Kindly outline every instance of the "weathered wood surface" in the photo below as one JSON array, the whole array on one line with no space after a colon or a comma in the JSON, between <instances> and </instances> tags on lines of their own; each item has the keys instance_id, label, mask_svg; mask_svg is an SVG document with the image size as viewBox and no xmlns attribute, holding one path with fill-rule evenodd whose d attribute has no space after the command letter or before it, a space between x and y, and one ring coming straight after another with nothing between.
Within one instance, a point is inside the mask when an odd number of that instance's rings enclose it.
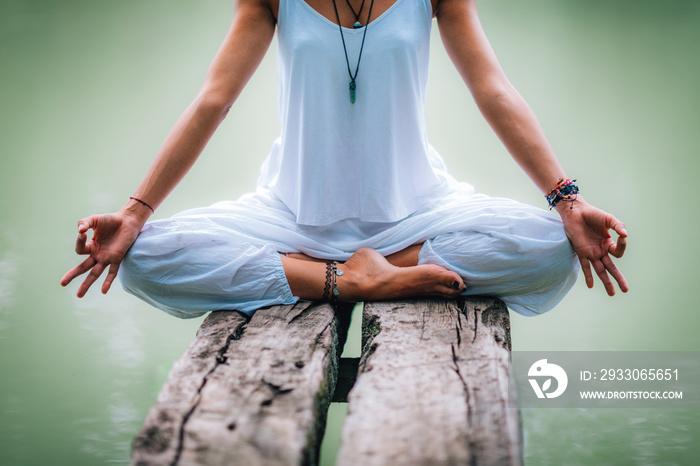
<instances>
[{"instance_id":1,"label":"weathered wood surface","mask_svg":"<svg viewBox=\"0 0 700 466\"><path fill-rule=\"evenodd\" d=\"M495 298L470 298L458 301L432 300L375 303L365 303L363 321L363 352L357 381L348 398L349 412L344 425L337 464L342 466L369 465L514 465L522 463L519 412L514 406L514 389L509 383L510 334L509 317L505 305Z\"/></svg>"},{"instance_id":2,"label":"weathered wood surface","mask_svg":"<svg viewBox=\"0 0 700 466\"><path fill-rule=\"evenodd\" d=\"M210 313L198 332L197 337L171 371L169 379L159 395L156 405L149 412L141 431L133 442L132 464L139 465L285 465L316 464L325 425L327 410L335 386L339 356L346 336L350 307L344 307L336 314L328 304L301 302L295 305L260 309L250 318L238 312L221 311Z\"/></svg>"}]
</instances>

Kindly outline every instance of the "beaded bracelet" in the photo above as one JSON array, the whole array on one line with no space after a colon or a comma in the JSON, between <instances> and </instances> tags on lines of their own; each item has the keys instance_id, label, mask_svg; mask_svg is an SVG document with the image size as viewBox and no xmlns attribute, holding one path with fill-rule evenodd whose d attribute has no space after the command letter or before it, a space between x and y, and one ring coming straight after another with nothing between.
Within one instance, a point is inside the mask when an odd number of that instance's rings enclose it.
<instances>
[{"instance_id":1,"label":"beaded bracelet","mask_svg":"<svg viewBox=\"0 0 700 466\"><path fill-rule=\"evenodd\" d=\"M339 294L340 294L340 290L337 286L337 277L343 275L343 271L342 270L338 270L337 265L338 263L334 261L333 264L333 281L331 297L331 301L336 301Z\"/></svg>"},{"instance_id":2,"label":"beaded bracelet","mask_svg":"<svg viewBox=\"0 0 700 466\"><path fill-rule=\"evenodd\" d=\"M580 189L574 184L577 180L566 179L560 178L555 186L545 197L547 200L551 211L560 201L571 202L570 210L573 208L573 203L577 198Z\"/></svg>"}]
</instances>

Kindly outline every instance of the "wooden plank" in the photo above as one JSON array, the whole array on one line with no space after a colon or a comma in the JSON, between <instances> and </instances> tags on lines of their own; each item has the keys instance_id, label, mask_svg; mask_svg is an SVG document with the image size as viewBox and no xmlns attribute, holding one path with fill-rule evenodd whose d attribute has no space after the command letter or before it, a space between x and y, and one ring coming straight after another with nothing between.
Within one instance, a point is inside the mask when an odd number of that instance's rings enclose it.
<instances>
[{"instance_id":1,"label":"wooden plank","mask_svg":"<svg viewBox=\"0 0 700 466\"><path fill-rule=\"evenodd\" d=\"M202 325L195 340L174 367L154 406L148 414L141 431L133 442L132 465L184 464L215 465L282 465L317 464L320 445L324 431L327 409L335 387L339 358L346 335L351 306L339 307L337 314L329 304L300 302L292 306L277 306L258 310L251 318L234 311L212 312Z\"/></svg>"},{"instance_id":2,"label":"wooden plank","mask_svg":"<svg viewBox=\"0 0 700 466\"><path fill-rule=\"evenodd\" d=\"M516 465L522 463L520 424L513 386L509 384L510 338L509 316L505 304L494 298L469 298L460 301L429 300L375 303L365 303L363 321L363 348L357 381L348 398L349 410L343 430L337 465L485 465Z\"/></svg>"}]
</instances>

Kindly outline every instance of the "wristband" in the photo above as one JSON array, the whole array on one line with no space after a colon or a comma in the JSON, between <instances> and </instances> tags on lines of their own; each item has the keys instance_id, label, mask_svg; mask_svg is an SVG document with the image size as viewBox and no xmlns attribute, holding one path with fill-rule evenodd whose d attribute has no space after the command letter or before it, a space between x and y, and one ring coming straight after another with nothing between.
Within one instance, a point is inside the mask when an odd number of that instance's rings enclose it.
<instances>
[{"instance_id":1,"label":"wristband","mask_svg":"<svg viewBox=\"0 0 700 466\"><path fill-rule=\"evenodd\" d=\"M573 203L577 198L580 189L574 184L577 180L566 179L560 178L555 186L545 197L549 205L551 211L560 201L572 202L570 208L573 209Z\"/></svg>"},{"instance_id":2,"label":"wristband","mask_svg":"<svg viewBox=\"0 0 700 466\"><path fill-rule=\"evenodd\" d=\"M154 209L148 204L140 199L137 198L132 196L130 199L138 202L142 204L152 211L152 213L154 213Z\"/></svg>"}]
</instances>

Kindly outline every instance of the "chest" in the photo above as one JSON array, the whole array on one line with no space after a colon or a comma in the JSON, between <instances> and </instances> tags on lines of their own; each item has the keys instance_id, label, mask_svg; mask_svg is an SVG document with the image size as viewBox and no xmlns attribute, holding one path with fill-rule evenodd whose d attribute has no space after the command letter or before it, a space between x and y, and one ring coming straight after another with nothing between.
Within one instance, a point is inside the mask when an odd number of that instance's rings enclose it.
<instances>
[{"instance_id":1,"label":"chest","mask_svg":"<svg viewBox=\"0 0 700 466\"><path fill-rule=\"evenodd\" d=\"M282 0L278 16L278 33L280 56L290 70L294 68L315 73L342 72L349 67L353 73L361 62L364 70L382 74L386 78L400 79L394 75L414 74L427 60L431 25L429 4L424 0L397 0L366 27L358 28L343 28L342 35L337 24L324 16L304 0Z\"/></svg>"},{"instance_id":2,"label":"chest","mask_svg":"<svg viewBox=\"0 0 700 466\"><path fill-rule=\"evenodd\" d=\"M337 25L339 17L341 26L348 28L353 28L353 25L359 21L362 25L366 25L369 13L371 8L370 24L375 19L381 16L394 6L395 3L401 0L335 0L335 5L333 0L301 0L326 19ZM432 10L435 11L438 0L430 0L432 5ZM273 0L277 5L280 0ZM424 0L410 0L423 2Z\"/></svg>"}]
</instances>

